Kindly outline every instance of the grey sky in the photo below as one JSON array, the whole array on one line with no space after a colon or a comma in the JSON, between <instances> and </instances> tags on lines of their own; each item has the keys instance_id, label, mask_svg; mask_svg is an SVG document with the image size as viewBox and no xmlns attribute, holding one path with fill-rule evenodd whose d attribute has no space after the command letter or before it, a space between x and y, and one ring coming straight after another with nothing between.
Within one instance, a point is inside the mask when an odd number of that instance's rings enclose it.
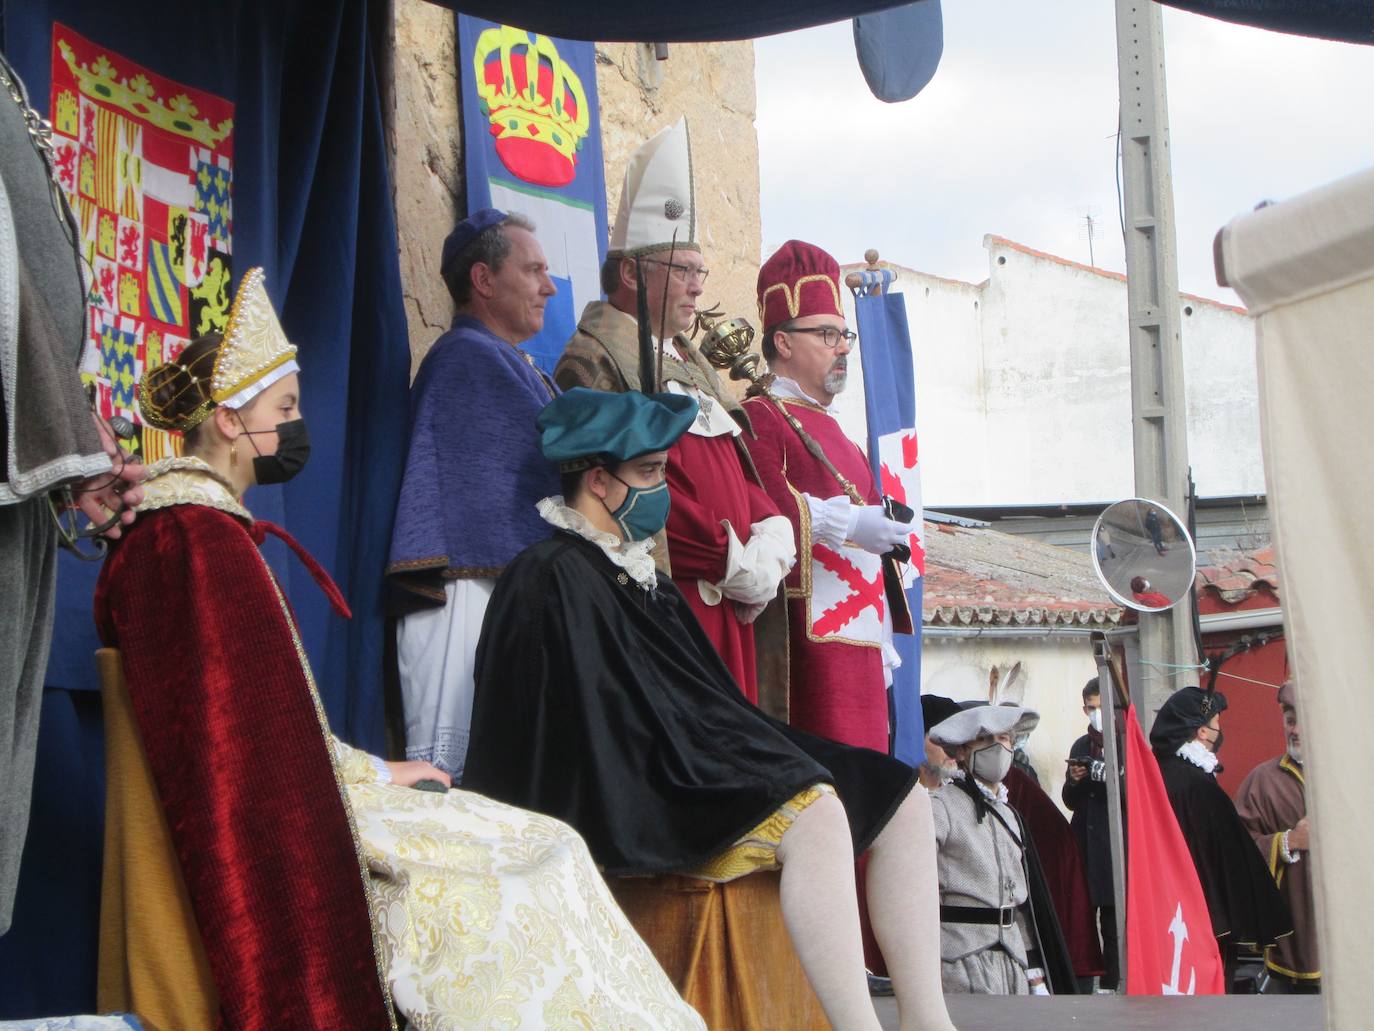
<instances>
[{"instance_id":1,"label":"grey sky","mask_svg":"<svg viewBox=\"0 0 1374 1031\"><path fill-rule=\"evenodd\" d=\"M884 258L934 274L977 282L987 277L985 232L1085 263L1090 255L1082 216L1091 211L1100 225L1094 248L1098 266L1124 272L1114 167L1117 97L1114 5L1108 0L943 0L946 48L933 82L912 101L888 106L871 96L858 69L849 22L758 40L756 50L763 237L766 253L789 237L805 238L830 250L842 262L859 260L866 247L877 247ZM1264 198L1281 199L1374 164L1374 49L1244 28L1164 8L1180 289L1235 303L1235 294L1215 286L1210 243L1219 226Z\"/></svg>"}]
</instances>

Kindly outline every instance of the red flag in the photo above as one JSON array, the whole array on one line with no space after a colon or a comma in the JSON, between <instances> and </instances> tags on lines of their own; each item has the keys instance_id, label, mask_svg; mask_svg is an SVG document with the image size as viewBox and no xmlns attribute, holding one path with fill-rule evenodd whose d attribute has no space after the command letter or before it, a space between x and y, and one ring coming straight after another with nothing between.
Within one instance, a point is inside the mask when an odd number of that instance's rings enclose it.
<instances>
[{"instance_id":1,"label":"red flag","mask_svg":"<svg viewBox=\"0 0 1374 1031\"><path fill-rule=\"evenodd\" d=\"M1212 932L1210 916L1190 852L1180 830L1154 758L1132 706L1127 709L1125 731L1129 859L1127 875L1126 921L1127 995L1224 994L1224 969Z\"/></svg>"}]
</instances>

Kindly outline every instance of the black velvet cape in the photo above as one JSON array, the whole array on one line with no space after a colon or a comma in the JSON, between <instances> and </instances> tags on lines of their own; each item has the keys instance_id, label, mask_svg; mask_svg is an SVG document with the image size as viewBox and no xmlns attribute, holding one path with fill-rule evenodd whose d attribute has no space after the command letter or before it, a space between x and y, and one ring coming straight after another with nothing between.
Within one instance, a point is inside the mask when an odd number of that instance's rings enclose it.
<instances>
[{"instance_id":1,"label":"black velvet cape","mask_svg":"<svg viewBox=\"0 0 1374 1031\"><path fill-rule=\"evenodd\" d=\"M659 574L656 590L646 591L585 539L562 530L520 554L499 579L487 609L476 659L476 690L464 788L566 821L584 837L596 862L611 876L678 872L718 855L798 792L819 782L832 783L846 806L856 854L865 850L916 781L916 770L876 751L839 744L798 731L767 716L746 700L671 580Z\"/></svg>"},{"instance_id":2,"label":"black velvet cape","mask_svg":"<svg viewBox=\"0 0 1374 1031\"><path fill-rule=\"evenodd\" d=\"M1231 801L1213 776L1177 755L1159 750L1155 751L1163 781L1184 838L1192 855L1211 918L1214 935L1228 944L1245 944L1264 948L1294 930L1291 915L1265 863Z\"/></svg>"}]
</instances>

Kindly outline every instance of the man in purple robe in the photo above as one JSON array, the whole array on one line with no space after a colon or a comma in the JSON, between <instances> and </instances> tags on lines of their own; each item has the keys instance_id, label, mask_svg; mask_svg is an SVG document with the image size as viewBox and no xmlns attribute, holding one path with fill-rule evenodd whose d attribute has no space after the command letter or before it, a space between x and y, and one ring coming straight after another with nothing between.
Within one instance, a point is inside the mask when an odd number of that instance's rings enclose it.
<instances>
[{"instance_id":1,"label":"man in purple robe","mask_svg":"<svg viewBox=\"0 0 1374 1031\"><path fill-rule=\"evenodd\" d=\"M545 304L556 291L531 221L518 214L484 208L460 222L445 241L440 270L458 309L451 328L436 341L423 360L411 391L411 441L395 519L387 573L399 603L397 650L408 759L428 761L461 780L467 748L473 693L473 662L486 606L497 577L511 558L548 534L535 503L559 490L558 478L539 452L535 416L559 391L519 346L542 329Z\"/></svg>"}]
</instances>

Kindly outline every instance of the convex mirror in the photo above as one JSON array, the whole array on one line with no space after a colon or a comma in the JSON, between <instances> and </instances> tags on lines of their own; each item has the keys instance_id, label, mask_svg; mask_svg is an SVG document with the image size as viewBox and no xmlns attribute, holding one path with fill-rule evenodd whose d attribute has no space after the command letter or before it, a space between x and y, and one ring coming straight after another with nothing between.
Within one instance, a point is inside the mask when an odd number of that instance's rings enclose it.
<instances>
[{"instance_id":1,"label":"convex mirror","mask_svg":"<svg viewBox=\"0 0 1374 1031\"><path fill-rule=\"evenodd\" d=\"M1184 525L1174 513L1159 503L1139 498L1131 498L1114 503L1104 510L1095 523L1091 540L1092 557L1095 571L1114 600L1135 610L1155 612L1167 610L1188 595L1194 580L1196 556L1193 542Z\"/></svg>"}]
</instances>

